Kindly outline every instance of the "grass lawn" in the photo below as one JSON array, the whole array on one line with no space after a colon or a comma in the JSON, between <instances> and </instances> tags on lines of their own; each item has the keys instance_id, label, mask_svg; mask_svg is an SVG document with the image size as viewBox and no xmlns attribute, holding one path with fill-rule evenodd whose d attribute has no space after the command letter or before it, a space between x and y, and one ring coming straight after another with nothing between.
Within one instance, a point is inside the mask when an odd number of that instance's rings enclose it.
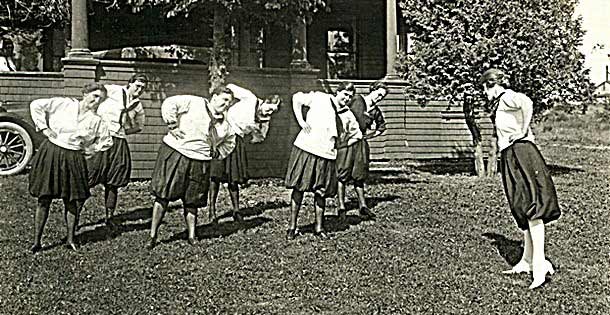
<instances>
[{"instance_id":1,"label":"grass lawn","mask_svg":"<svg viewBox=\"0 0 610 315\"><path fill-rule=\"evenodd\" d=\"M201 209L198 230L199 244L195 248L187 245L181 211L177 207L167 214L160 230L160 245L151 251L143 249L148 237L152 202L146 182L134 182L121 192L117 215L122 222L119 228L111 231L98 222L103 218L102 191L96 188L82 215L78 239L82 245L78 252L67 251L60 243L65 234L61 203L54 202L43 240L45 250L34 256L27 251L32 242L35 201L27 192L27 175L0 178L0 314L469 314L610 314L610 238L609 201L610 149L590 145L607 145L602 138L584 146L574 138L557 136L560 128L569 134L571 126L539 128L540 147L553 173L563 214L560 220L547 227L547 255L557 271L541 289L529 291L530 276L526 275L504 275L500 273L520 258L521 235L510 215L499 178L479 179L457 169L438 169L405 165L402 171L377 173L367 188L369 204L378 216L377 221L361 221L355 211L349 212L347 224L337 222L335 202L329 199L325 222L331 233L330 240L319 240L312 235L313 212L311 194L306 196L299 223L303 235L291 242L284 239L289 214L288 201L289 193L277 179L256 180L241 191L247 221L239 226L228 217L215 226L208 224L206 209ZM229 210L228 191L222 189L219 209ZM355 193L350 189L351 205L355 207Z\"/></svg>"}]
</instances>

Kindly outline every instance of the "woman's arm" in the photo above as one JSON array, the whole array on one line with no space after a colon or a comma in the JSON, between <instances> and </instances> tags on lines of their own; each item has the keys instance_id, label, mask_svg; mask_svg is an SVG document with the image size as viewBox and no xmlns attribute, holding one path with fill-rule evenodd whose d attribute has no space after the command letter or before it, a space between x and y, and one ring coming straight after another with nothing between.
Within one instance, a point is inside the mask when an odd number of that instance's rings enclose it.
<instances>
[{"instance_id":1,"label":"woman's arm","mask_svg":"<svg viewBox=\"0 0 610 315\"><path fill-rule=\"evenodd\" d=\"M297 92L297 93L293 95L293 111L296 119L299 125L307 133L311 132L311 128L303 118L302 107L307 106L311 103L311 93L307 94L301 92Z\"/></svg>"},{"instance_id":2,"label":"woman's arm","mask_svg":"<svg viewBox=\"0 0 610 315\"><path fill-rule=\"evenodd\" d=\"M188 100L182 99L178 96L174 96L166 99L162 104L161 109L162 118L167 125L170 133L176 138L180 139L184 137L184 132L179 129L178 118L180 114L188 111L190 102Z\"/></svg>"},{"instance_id":3,"label":"woman's arm","mask_svg":"<svg viewBox=\"0 0 610 315\"><path fill-rule=\"evenodd\" d=\"M516 134L509 136L509 142L514 142L527 137L530 129L530 126L533 114L533 103L531 99L524 94L520 93L515 93L513 97L502 97L500 101L504 102L508 108L514 108L519 110L522 116L522 123L521 130Z\"/></svg>"},{"instance_id":4,"label":"woman's arm","mask_svg":"<svg viewBox=\"0 0 610 315\"><path fill-rule=\"evenodd\" d=\"M386 130L386 124L385 119L382 112L377 105L375 108L374 115L373 119L374 119L376 127L376 135L380 135L384 133Z\"/></svg>"},{"instance_id":5,"label":"woman's arm","mask_svg":"<svg viewBox=\"0 0 610 315\"><path fill-rule=\"evenodd\" d=\"M110 134L108 127L106 123L103 119L99 119L96 125L94 138L93 142L89 144L85 144L84 150L86 155L92 155L93 153L105 151L109 149L113 144L112 136Z\"/></svg>"},{"instance_id":6,"label":"woman's arm","mask_svg":"<svg viewBox=\"0 0 610 315\"><path fill-rule=\"evenodd\" d=\"M249 90L238 86L234 84L228 84L227 87L228 88L233 92L235 98L255 105L258 100L257 96Z\"/></svg>"},{"instance_id":7,"label":"woman's arm","mask_svg":"<svg viewBox=\"0 0 610 315\"><path fill-rule=\"evenodd\" d=\"M521 109L523 117L523 127L522 132L525 136L526 135L530 127L531 122L533 114L533 103L530 98L522 94L521 93L522 98L521 103Z\"/></svg>"},{"instance_id":8,"label":"woman's arm","mask_svg":"<svg viewBox=\"0 0 610 315\"><path fill-rule=\"evenodd\" d=\"M38 99L30 102L30 109L31 117L33 121L37 131L42 131L44 135L50 138L54 138L58 135L52 130L48 128L47 120L46 117L47 113L54 111L54 106L53 99Z\"/></svg>"}]
</instances>

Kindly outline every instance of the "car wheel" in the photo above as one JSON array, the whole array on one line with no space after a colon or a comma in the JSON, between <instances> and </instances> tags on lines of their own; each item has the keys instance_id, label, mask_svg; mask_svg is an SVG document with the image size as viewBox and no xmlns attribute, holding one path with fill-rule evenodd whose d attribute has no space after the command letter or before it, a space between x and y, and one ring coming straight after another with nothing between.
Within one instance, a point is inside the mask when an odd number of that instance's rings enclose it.
<instances>
[{"instance_id":1,"label":"car wheel","mask_svg":"<svg viewBox=\"0 0 610 315\"><path fill-rule=\"evenodd\" d=\"M25 169L33 155L34 149L32 138L24 128L17 124L12 122L0 122L0 175L10 175L19 173Z\"/></svg>"}]
</instances>

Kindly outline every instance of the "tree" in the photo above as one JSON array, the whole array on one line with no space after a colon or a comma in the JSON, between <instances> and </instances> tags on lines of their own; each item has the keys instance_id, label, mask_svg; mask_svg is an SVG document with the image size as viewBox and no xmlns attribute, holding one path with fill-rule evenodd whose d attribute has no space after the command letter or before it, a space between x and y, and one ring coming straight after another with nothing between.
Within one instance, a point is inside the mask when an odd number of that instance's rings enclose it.
<instances>
[{"instance_id":1,"label":"tree","mask_svg":"<svg viewBox=\"0 0 610 315\"><path fill-rule=\"evenodd\" d=\"M0 38L8 38L12 40L14 44L15 61L17 69L29 71L34 70L43 70L40 63L41 54L39 48L43 38L43 29L47 28L62 27L67 20L69 22L70 11L69 8L69 0L12 0L10 1L0 1Z\"/></svg>"},{"instance_id":2,"label":"tree","mask_svg":"<svg viewBox=\"0 0 610 315\"><path fill-rule=\"evenodd\" d=\"M289 28L303 18L310 22L316 12L326 7L327 0L207 0L180 0L176 1L160 0L115 0L114 4L117 8L126 5L131 6L135 13L148 6L162 7L167 17L179 16L183 14L188 15L192 10L201 9L214 10L213 33L213 47L209 62L210 90L223 83L227 74L227 62L230 51L226 44L225 29L228 21L237 20L268 24L279 24Z\"/></svg>"},{"instance_id":3,"label":"tree","mask_svg":"<svg viewBox=\"0 0 610 315\"><path fill-rule=\"evenodd\" d=\"M577 0L456 0L452 1L436 0L400 0L399 4L408 30L415 41L412 54L400 56L398 71L410 85L407 90L415 97L422 99L443 98L463 106L467 123L473 135L478 174L482 175L482 156L480 131L473 116L477 109L485 107L481 88L477 82L482 72L491 67L503 68L510 77L511 88L526 93L534 102L534 111L538 114L558 103L569 101L583 101L587 99L591 85L584 63L584 56L578 49L584 33L580 18L574 19L573 14Z\"/></svg>"},{"instance_id":4,"label":"tree","mask_svg":"<svg viewBox=\"0 0 610 315\"><path fill-rule=\"evenodd\" d=\"M0 4L0 26L4 28L8 31L8 29L37 29L59 24L69 21L70 11L69 0L14 0L10 1L2 1Z\"/></svg>"}]
</instances>

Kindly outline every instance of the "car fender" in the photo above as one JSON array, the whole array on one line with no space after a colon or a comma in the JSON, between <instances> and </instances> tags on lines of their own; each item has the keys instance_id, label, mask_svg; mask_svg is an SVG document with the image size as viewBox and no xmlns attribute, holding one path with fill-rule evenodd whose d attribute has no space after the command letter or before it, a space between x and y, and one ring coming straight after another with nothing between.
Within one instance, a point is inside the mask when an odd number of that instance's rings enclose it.
<instances>
[{"instance_id":1,"label":"car fender","mask_svg":"<svg viewBox=\"0 0 610 315\"><path fill-rule=\"evenodd\" d=\"M40 144L45 138L43 134L35 131L37 130L33 125L22 118L20 116L10 112L7 112L4 108L0 107L0 122L11 122L16 124L24 128L28 133L32 139L34 146L35 151Z\"/></svg>"}]
</instances>

